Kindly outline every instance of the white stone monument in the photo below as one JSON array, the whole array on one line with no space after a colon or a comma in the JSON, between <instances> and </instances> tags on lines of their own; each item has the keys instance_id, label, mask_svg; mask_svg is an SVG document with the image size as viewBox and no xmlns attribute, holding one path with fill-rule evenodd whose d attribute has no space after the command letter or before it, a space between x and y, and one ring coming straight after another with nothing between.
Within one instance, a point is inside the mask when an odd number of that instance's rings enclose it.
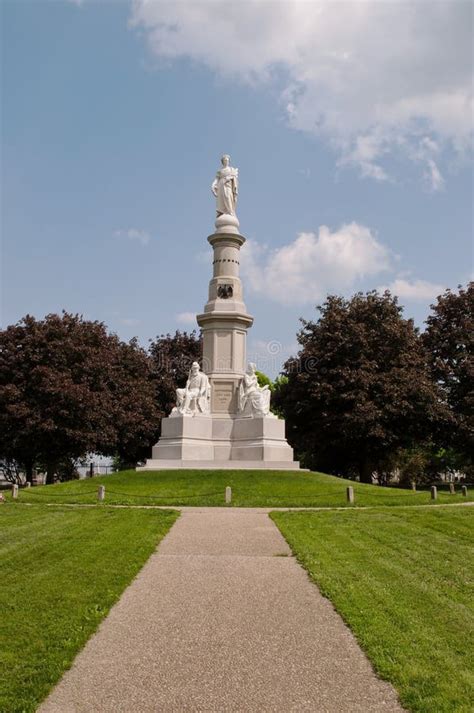
<instances>
[{"instance_id":1,"label":"white stone monument","mask_svg":"<svg viewBox=\"0 0 474 713\"><path fill-rule=\"evenodd\" d=\"M153 448L152 456L141 469L148 470L177 468L280 469L299 469L299 463L293 460L293 451L285 439L285 422L270 412L270 389L259 386L254 364L246 365L246 335L253 322L252 316L248 314L243 298L242 284L239 276L240 250L246 240L239 232L239 222L236 215L238 191L238 169L230 166L230 156L224 155L211 188L216 200L217 217L215 223L215 232L207 238L213 249L213 276L209 284L208 300L202 313L197 315L197 321L202 331L203 341L202 367L196 362L192 365L185 388L177 389L176 404L169 417L162 420L162 431L160 440Z\"/></svg>"}]
</instances>

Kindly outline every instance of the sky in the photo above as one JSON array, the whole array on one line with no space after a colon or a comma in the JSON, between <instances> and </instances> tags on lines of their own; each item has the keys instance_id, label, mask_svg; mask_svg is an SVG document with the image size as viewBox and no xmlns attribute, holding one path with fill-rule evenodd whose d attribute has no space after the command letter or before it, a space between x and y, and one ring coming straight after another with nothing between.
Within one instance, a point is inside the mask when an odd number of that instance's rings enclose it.
<instances>
[{"instance_id":1,"label":"sky","mask_svg":"<svg viewBox=\"0 0 474 713\"><path fill-rule=\"evenodd\" d=\"M1 0L1 132L2 328L30 313L39 318L64 310L102 321L125 341L136 336L144 346L159 334L196 328L195 316L205 305L213 255L206 239L213 230L216 205L209 189L223 153L229 153L240 174L238 213L241 232L248 240L242 249L241 272L247 309L256 318L248 336L248 358L273 377L296 348L300 317L313 320L326 295L389 288L421 329L436 295L473 279L472 70L472 3L455 0L406 2L271 2L264 0L197 2L58 0Z\"/></svg>"}]
</instances>

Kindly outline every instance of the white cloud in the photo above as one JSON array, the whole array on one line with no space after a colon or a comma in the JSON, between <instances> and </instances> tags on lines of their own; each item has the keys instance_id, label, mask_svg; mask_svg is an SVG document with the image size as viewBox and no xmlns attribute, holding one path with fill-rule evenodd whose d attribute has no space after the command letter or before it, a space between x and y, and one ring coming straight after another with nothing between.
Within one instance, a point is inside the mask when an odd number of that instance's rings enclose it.
<instances>
[{"instance_id":1,"label":"white cloud","mask_svg":"<svg viewBox=\"0 0 474 713\"><path fill-rule=\"evenodd\" d=\"M289 123L293 128L317 134L331 143L339 157L339 165L356 165L361 175L381 181L389 179L388 161L393 153L420 162L414 155L423 137L440 147L440 159L448 150L463 154L468 150L472 135L472 3L462 0L451 2L388 2L362 0L341 2L290 0L278 3L255 0L243 2L156 2L133 0L130 26L144 30L151 50L156 56L167 59L189 57L232 81L240 80L257 86L277 80L273 86L284 84L281 99ZM431 154L424 159L424 176L433 190L442 187L441 169Z\"/></svg>"},{"instance_id":2,"label":"white cloud","mask_svg":"<svg viewBox=\"0 0 474 713\"><path fill-rule=\"evenodd\" d=\"M114 234L117 237L125 237L133 241L139 242L142 246L146 246L150 242L151 236L147 231L135 228L131 228L127 229L120 229L115 231Z\"/></svg>"},{"instance_id":3,"label":"white cloud","mask_svg":"<svg viewBox=\"0 0 474 713\"><path fill-rule=\"evenodd\" d=\"M400 277L392 281L389 285L385 286L379 287L377 291L382 292L387 289L393 294L404 300L425 302L432 300L445 291L445 286L420 279L407 279Z\"/></svg>"},{"instance_id":4,"label":"white cloud","mask_svg":"<svg viewBox=\"0 0 474 713\"><path fill-rule=\"evenodd\" d=\"M424 177L427 183L431 190L436 191L441 190L444 186L444 179L440 172L439 168L433 159L428 159L426 168L424 173Z\"/></svg>"},{"instance_id":5,"label":"white cloud","mask_svg":"<svg viewBox=\"0 0 474 713\"><path fill-rule=\"evenodd\" d=\"M314 302L322 298L330 291L340 292L352 287L360 279L377 274L390 269L393 257L388 248L379 242L371 230L354 222L345 225L333 232L326 226L320 226L318 234L311 232L301 232L292 243L273 250L249 240L241 252L242 273L250 288L255 292L264 294L276 301L285 304Z\"/></svg>"},{"instance_id":6,"label":"white cloud","mask_svg":"<svg viewBox=\"0 0 474 713\"><path fill-rule=\"evenodd\" d=\"M176 318L179 324L188 325L196 326L196 313L192 312L181 312L176 315Z\"/></svg>"},{"instance_id":7,"label":"white cloud","mask_svg":"<svg viewBox=\"0 0 474 713\"><path fill-rule=\"evenodd\" d=\"M411 146L409 150L410 156L413 160L419 162L423 167L423 180L428 190L435 192L444 189L445 182L437 163L438 157L440 153L440 148L438 143L432 138L428 136L423 136L416 145Z\"/></svg>"},{"instance_id":8,"label":"white cloud","mask_svg":"<svg viewBox=\"0 0 474 713\"><path fill-rule=\"evenodd\" d=\"M354 164L359 167L360 173L362 177L372 178L378 181L385 181L389 180L389 176L379 163L377 163L381 156L388 152L385 138L381 130L375 132L375 130L368 134L357 136L352 143L352 147L346 146L338 162L339 166Z\"/></svg>"}]
</instances>

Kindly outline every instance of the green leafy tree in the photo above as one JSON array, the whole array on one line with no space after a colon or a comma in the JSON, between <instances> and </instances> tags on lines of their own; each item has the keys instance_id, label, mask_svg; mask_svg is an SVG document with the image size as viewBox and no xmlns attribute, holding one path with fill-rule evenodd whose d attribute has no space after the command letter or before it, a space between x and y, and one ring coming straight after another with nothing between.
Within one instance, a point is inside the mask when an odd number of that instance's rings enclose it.
<instances>
[{"instance_id":1,"label":"green leafy tree","mask_svg":"<svg viewBox=\"0 0 474 713\"><path fill-rule=\"evenodd\" d=\"M399 479L400 485L407 487L414 483L418 485L425 485L430 483L434 479L428 468L429 462L429 453L424 447L415 447L402 450L398 453L397 463L399 474Z\"/></svg>"},{"instance_id":2,"label":"green leafy tree","mask_svg":"<svg viewBox=\"0 0 474 713\"><path fill-rule=\"evenodd\" d=\"M287 388L289 380L285 374L279 374L273 383L273 388L271 406L271 411L281 418L285 418L283 406L285 402L285 389Z\"/></svg>"},{"instance_id":3,"label":"green leafy tree","mask_svg":"<svg viewBox=\"0 0 474 713\"><path fill-rule=\"evenodd\" d=\"M259 386L261 387L266 386L268 386L271 392L273 392L274 386L274 385L271 379L267 375L260 371L256 370L256 374Z\"/></svg>"},{"instance_id":4,"label":"green leafy tree","mask_svg":"<svg viewBox=\"0 0 474 713\"><path fill-rule=\"evenodd\" d=\"M373 471L383 467L392 452L402 447L407 447L428 437L439 420L447 417L440 405L437 389L431 380L419 334L411 320L404 319L396 298L387 291L382 295L374 291L365 294L359 293L349 299L330 295L321 307L318 321L302 321L303 327L297 336L301 349L297 356L285 362L284 377L288 380L280 383L275 393L275 405L284 414L289 428L288 437L307 466L346 476L358 475L362 481L370 483Z\"/></svg>"},{"instance_id":5,"label":"green leafy tree","mask_svg":"<svg viewBox=\"0 0 474 713\"><path fill-rule=\"evenodd\" d=\"M113 391L114 405L114 424L116 432L116 453L119 457L123 467L132 467L150 455L150 449L158 438L161 416L156 394L156 386L152 360L146 351L140 347L136 339L132 339L129 343L119 342L115 345L112 372L108 387Z\"/></svg>"},{"instance_id":6,"label":"green leafy tree","mask_svg":"<svg viewBox=\"0 0 474 713\"><path fill-rule=\"evenodd\" d=\"M64 464L77 459L89 452L108 454L139 448L152 439L159 421L159 413L155 403L155 389L147 354L133 341L128 344L121 342L116 335L108 333L104 324L85 320L80 316L64 313L60 316L52 314L40 321L28 315L19 322L0 332L0 453L3 458L14 460L24 469L29 481L37 462L45 466L49 483Z\"/></svg>"},{"instance_id":7,"label":"green leafy tree","mask_svg":"<svg viewBox=\"0 0 474 713\"><path fill-rule=\"evenodd\" d=\"M468 476L472 474L466 467L466 459L464 455L454 448L450 447L438 447L432 443L427 450L427 475L430 476L430 482L434 482L442 478L451 480L455 473L463 470Z\"/></svg>"},{"instance_id":8,"label":"green leafy tree","mask_svg":"<svg viewBox=\"0 0 474 713\"><path fill-rule=\"evenodd\" d=\"M433 378L438 385L453 417L449 427L442 432L438 439L440 446L448 446L459 453L458 463L461 468L470 473L474 470L474 282L470 282L464 290L460 285L457 292L448 290L438 298L437 303L432 306L432 313L427 320L427 328L423 335L423 341L426 348Z\"/></svg>"}]
</instances>

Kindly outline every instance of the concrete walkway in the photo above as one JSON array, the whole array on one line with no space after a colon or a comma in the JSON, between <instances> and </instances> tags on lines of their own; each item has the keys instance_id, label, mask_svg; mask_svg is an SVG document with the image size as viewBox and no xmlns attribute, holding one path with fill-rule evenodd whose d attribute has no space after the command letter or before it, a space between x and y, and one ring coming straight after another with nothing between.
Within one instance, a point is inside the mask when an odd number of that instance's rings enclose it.
<instances>
[{"instance_id":1,"label":"concrete walkway","mask_svg":"<svg viewBox=\"0 0 474 713\"><path fill-rule=\"evenodd\" d=\"M311 711L319 713L374 713L403 711L391 686L379 680L345 624L291 555L288 546L266 513L248 509L203 508L184 512L75 661L75 664L39 709L40 713L145 713L153 711L246 711Z\"/></svg>"}]
</instances>

